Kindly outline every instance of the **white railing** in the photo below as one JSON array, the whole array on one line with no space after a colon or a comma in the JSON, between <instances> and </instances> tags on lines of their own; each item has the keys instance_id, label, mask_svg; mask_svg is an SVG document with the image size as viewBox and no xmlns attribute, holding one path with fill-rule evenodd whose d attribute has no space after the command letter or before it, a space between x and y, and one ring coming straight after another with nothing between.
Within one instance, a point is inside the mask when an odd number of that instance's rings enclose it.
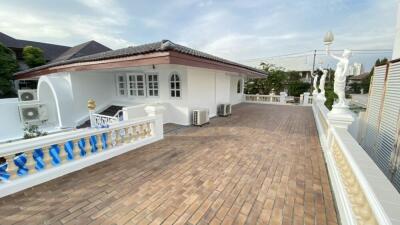
<instances>
[{"instance_id":1,"label":"white railing","mask_svg":"<svg viewBox=\"0 0 400 225\"><path fill-rule=\"evenodd\" d=\"M368 155L351 135L346 128L336 125L334 120L330 120L328 114L329 111L322 102L314 99L313 108L314 116L318 130L321 144L325 157L332 187L338 208L339 216L342 225L352 224L350 225L373 224L393 224L393 221L398 221L400 209L400 195L393 186ZM396 205L392 203L397 201Z\"/></svg>"},{"instance_id":2,"label":"white railing","mask_svg":"<svg viewBox=\"0 0 400 225\"><path fill-rule=\"evenodd\" d=\"M93 123L94 127L103 127L114 124L120 121L119 118L119 117L103 115L94 113L94 114L91 115L91 120Z\"/></svg>"},{"instance_id":3,"label":"white railing","mask_svg":"<svg viewBox=\"0 0 400 225\"><path fill-rule=\"evenodd\" d=\"M153 113L139 119L124 121L111 125L106 128L92 128L82 129L29 139L0 145L0 197L6 196L66 174L73 172L94 164L111 158L150 143L154 142L163 138L163 133L162 116Z\"/></svg>"},{"instance_id":4,"label":"white railing","mask_svg":"<svg viewBox=\"0 0 400 225\"><path fill-rule=\"evenodd\" d=\"M275 104L279 104L280 102L280 96L278 95L252 95L246 94L245 96L245 100L246 102L257 103L262 103L266 104L270 103Z\"/></svg>"},{"instance_id":5,"label":"white railing","mask_svg":"<svg viewBox=\"0 0 400 225\"><path fill-rule=\"evenodd\" d=\"M282 95L262 95L254 94L256 95L249 94L245 94L245 102L251 103L268 104L298 104L302 105L311 106L312 102L312 98L308 95L302 95L299 97L290 96Z\"/></svg>"}]
</instances>

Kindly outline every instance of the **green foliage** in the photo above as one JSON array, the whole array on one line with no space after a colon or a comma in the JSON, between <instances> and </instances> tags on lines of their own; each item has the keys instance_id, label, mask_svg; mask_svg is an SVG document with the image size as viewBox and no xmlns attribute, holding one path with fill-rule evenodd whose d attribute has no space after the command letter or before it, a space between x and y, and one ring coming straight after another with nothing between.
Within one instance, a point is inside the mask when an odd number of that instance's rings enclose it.
<instances>
[{"instance_id":1,"label":"green foliage","mask_svg":"<svg viewBox=\"0 0 400 225\"><path fill-rule=\"evenodd\" d=\"M287 85L288 91L288 95L293 96L299 96L305 92L309 91L311 86L311 84L309 83L299 81L295 81L295 82L290 83Z\"/></svg>"},{"instance_id":2,"label":"green foliage","mask_svg":"<svg viewBox=\"0 0 400 225\"><path fill-rule=\"evenodd\" d=\"M333 78L332 80L328 81L325 86L325 94L326 100L325 105L330 111L332 108L332 106L334 102L337 97L333 90Z\"/></svg>"},{"instance_id":3,"label":"green foliage","mask_svg":"<svg viewBox=\"0 0 400 225\"><path fill-rule=\"evenodd\" d=\"M46 62L44 58L43 51L39 48L30 46L26 46L23 50L23 58L26 64L31 68L39 66L44 65Z\"/></svg>"},{"instance_id":4,"label":"green foliage","mask_svg":"<svg viewBox=\"0 0 400 225\"><path fill-rule=\"evenodd\" d=\"M44 132L40 131L38 126L36 125L26 125L26 127L24 129L24 139L29 139L41 136L43 136L47 135L47 132Z\"/></svg>"},{"instance_id":5,"label":"green foliage","mask_svg":"<svg viewBox=\"0 0 400 225\"><path fill-rule=\"evenodd\" d=\"M9 96L11 94L12 88L11 81L13 73L17 72L18 68L18 63L15 56L14 52L0 43L0 96L1 98Z\"/></svg>"},{"instance_id":6,"label":"green foliage","mask_svg":"<svg viewBox=\"0 0 400 225\"><path fill-rule=\"evenodd\" d=\"M277 68L270 64L261 63L262 68L268 73L268 77L263 79L252 79L248 80L245 84L245 93L250 94L257 94L266 95L274 91L275 94L278 94L286 88L288 89L288 94L292 96L298 96L303 93L308 91L311 86L309 83L302 82L300 79L301 78L299 73L294 71L285 72L281 68Z\"/></svg>"}]
</instances>

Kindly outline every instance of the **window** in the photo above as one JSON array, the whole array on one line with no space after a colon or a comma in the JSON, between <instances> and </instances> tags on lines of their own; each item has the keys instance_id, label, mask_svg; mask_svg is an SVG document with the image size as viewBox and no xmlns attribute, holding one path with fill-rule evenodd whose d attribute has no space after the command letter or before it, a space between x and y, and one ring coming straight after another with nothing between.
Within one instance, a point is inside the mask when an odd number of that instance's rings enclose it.
<instances>
[{"instance_id":1,"label":"window","mask_svg":"<svg viewBox=\"0 0 400 225\"><path fill-rule=\"evenodd\" d=\"M180 98L181 96L181 81L179 75L177 73L173 73L170 78L170 96L174 98Z\"/></svg>"},{"instance_id":2,"label":"window","mask_svg":"<svg viewBox=\"0 0 400 225\"><path fill-rule=\"evenodd\" d=\"M148 96L159 96L158 76L157 74L147 74L147 84Z\"/></svg>"},{"instance_id":3,"label":"window","mask_svg":"<svg viewBox=\"0 0 400 225\"><path fill-rule=\"evenodd\" d=\"M237 93L241 93L242 91L242 81L243 80L239 79L237 85Z\"/></svg>"},{"instance_id":4,"label":"window","mask_svg":"<svg viewBox=\"0 0 400 225\"><path fill-rule=\"evenodd\" d=\"M124 75L117 75L117 87L118 95L123 95L121 96L127 95L126 78L126 76Z\"/></svg>"},{"instance_id":5,"label":"window","mask_svg":"<svg viewBox=\"0 0 400 225\"><path fill-rule=\"evenodd\" d=\"M144 75L142 74L128 74L128 83L129 95L132 96L145 96L145 92L144 88L145 86L145 82Z\"/></svg>"}]
</instances>

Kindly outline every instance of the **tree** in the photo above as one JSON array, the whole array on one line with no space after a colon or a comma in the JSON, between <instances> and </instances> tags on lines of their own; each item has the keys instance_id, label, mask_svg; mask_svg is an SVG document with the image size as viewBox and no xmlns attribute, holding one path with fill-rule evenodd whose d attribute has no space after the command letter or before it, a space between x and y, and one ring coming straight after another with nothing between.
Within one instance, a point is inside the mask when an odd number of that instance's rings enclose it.
<instances>
[{"instance_id":1,"label":"tree","mask_svg":"<svg viewBox=\"0 0 400 225\"><path fill-rule=\"evenodd\" d=\"M31 68L39 66L44 65L46 62L44 58L43 51L39 48L30 46L26 46L23 50L23 58L26 64Z\"/></svg>"},{"instance_id":2,"label":"tree","mask_svg":"<svg viewBox=\"0 0 400 225\"><path fill-rule=\"evenodd\" d=\"M12 85L11 82L13 73L17 72L18 68L18 63L15 56L14 52L0 43L0 97L5 97L10 94L12 89Z\"/></svg>"}]
</instances>

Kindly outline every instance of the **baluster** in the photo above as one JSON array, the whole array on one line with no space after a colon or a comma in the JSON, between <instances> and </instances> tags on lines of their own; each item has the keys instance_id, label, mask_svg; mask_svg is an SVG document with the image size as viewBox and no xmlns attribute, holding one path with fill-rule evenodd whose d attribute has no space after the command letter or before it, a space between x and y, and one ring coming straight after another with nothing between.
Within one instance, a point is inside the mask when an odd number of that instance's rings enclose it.
<instances>
[{"instance_id":1,"label":"baluster","mask_svg":"<svg viewBox=\"0 0 400 225\"><path fill-rule=\"evenodd\" d=\"M53 166L57 166L61 164L62 163L62 159L60 155L60 146L59 148L58 144L54 144L52 145L51 145L49 149L49 153L51 158L51 163Z\"/></svg>"},{"instance_id":2,"label":"baluster","mask_svg":"<svg viewBox=\"0 0 400 225\"><path fill-rule=\"evenodd\" d=\"M0 157L0 183L3 182L7 182L10 178L10 174L7 172L8 164L6 160L6 158L2 157Z\"/></svg>"},{"instance_id":3,"label":"baluster","mask_svg":"<svg viewBox=\"0 0 400 225\"><path fill-rule=\"evenodd\" d=\"M98 151L101 151L103 148L102 133L97 134L94 136L96 136L97 144Z\"/></svg>"},{"instance_id":4,"label":"baluster","mask_svg":"<svg viewBox=\"0 0 400 225\"><path fill-rule=\"evenodd\" d=\"M81 157L85 157L87 153L86 149L85 151L86 147L86 142L84 138L81 138L78 140L79 154Z\"/></svg>"},{"instance_id":5,"label":"baluster","mask_svg":"<svg viewBox=\"0 0 400 225\"><path fill-rule=\"evenodd\" d=\"M135 133L134 137L135 141L139 140L140 136L140 131L138 126L136 126L135 129L136 130Z\"/></svg>"},{"instance_id":6,"label":"baluster","mask_svg":"<svg viewBox=\"0 0 400 225\"><path fill-rule=\"evenodd\" d=\"M112 148L112 131L108 130L110 131L106 132L106 143L107 149Z\"/></svg>"},{"instance_id":7,"label":"baluster","mask_svg":"<svg viewBox=\"0 0 400 225\"><path fill-rule=\"evenodd\" d=\"M89 154L91 151L90 137L88 136L86 137L84 137L85 143L85 150L86 154Z\"/></svg>"},{"instance_id":8,"label":"baluster","mask_svg":"<svg viewBox=\"0 0 400 225\"><path fill-rule=\"evenodd\" d=\"M141 137L142 139L146 137L146 132L144 124L141 124L140 127L141 133Z\"/></svg>"},{"instance_id":9,"label":"baluster","mask_svg":"<svg viewBox=\"0 0 400 225\"><path fill-rule=\"evenodd\" d=\"M5 161L2 167L4 170L5 168L5 172L2 176L2 180L8 180L15 179L17 176L17 169L18 169L13 160L14 156L15 155L7 155L9 156L4 156Z\"/></svg>"},{"instance_id":10,"label":"baluster","mask_svg":"<svg viewBox=\"0 0 400 225\"><path fill-rule=\"evenodd\" d=\"M148 136L153 136L153 131L152 126L153 128L152 124L148 123L147 124L147 128Z\"/></svg>"},{"instance_id":11,"label":"baluster","mask_svg":"<svg viewBox=\"0 0 400 225\"><path fill-rule=\"evenodd\" d=\"M67 142L64 142L64 144L60 143L59 145L58 143L58 146L60 150L59 153L60 151L59 155L60 159L60 164L61 164L67 161L67 156L68 158L67 152L65 150L65 143Z\"/></svg>"},{"instance_id":12,"label":"baluster","mask_svg":"<svg viewBox=\"0 0 400 225\"><path fill-rule=\"evenodd\" d=\"M52 163L52 158L50 154L50 152L51 146L47 146L49 147L45 147L41 150L43 150L43 160L45 164L45 167L48 168L52 167L53 166Z\"/></svg>"},{"instance_id":13,"label":"baluster","mask_svg":"<svg viewBox=\"0 0 400 225\"><path fill-rule=\"evenodd\" d=\"M70 141L65 142L64 146L64 150L66 154L66 159L70 161L74 159L74 145L75 145L73 141L72 140L68 140Z\"/></svg>"},{"instance_id":14,"label":"baluster","mask_svg":"<svg viewBox=\"0 0 400 225\"><path fill-rule=\"evenodd\" d=\"M34 161L35 161L35 170L38 171L44 170L46 166L46 164L44 160L44 153L42 149L43 148L36 148L38 149L34 149L32 156Z\"/></svg>"},{"instance_id":15,"label":"baluster","mask_svg":"<svg viewBox=\"0 0 400 225\"><path fill-rule=\"evenodd\" d=\"M135 142L134 141L134 129L131 125L129 128L129 143Z\"/></svg>"},{"instance_id":16,"label":"baluster","mask_svg":"<svg viewBox=\"0 0 400 225\"><path fill-rule=\"evenodd\" d=\"M106 131L105 133L99 134L99 140L101 140L101 144L102 148L103 151L107 149L109 145L108 144L108 134Z\"/></svg>"},{"instance_id":17,"label":"baluster","mask_svg":"<svg viewBox=\"0 0 400 225\"><path fill-rule=\"evenodd\" d=\"M29 172L29 170L26 165L27 161L27 157L25 153L17 153L13 160L15 165L18 167L17 170L17 175L20 176L24 176L28 174Z\"/></svg>"},{"instance_id":18,"label":"baluster","mask_svg":"<svg viewBox=\"0 0 400 225\"><path fill-rule=\"evenodd\" d=\"M124 127L126 128L123 128L125 134L124 137L124 143L129 143L130 141L130 136L129 127Z\"/></svg>"},{"instance_id":19,"label":"baluster","mask_svg":"<svg viewBox=\"0 0 400 225\"><path fill-rule=\"evenodd\" d=\"M25 152L27 161L27 163L25 164L28 169L30 174L32 174L36 172L35 166L35 162L36 162L34 159L33 155L33 151L27 151L29 152Z\"/></svg>"},{"instance_id":20,"label":"baluster","mask_svg":"<svg viewBox=\"0 0 400 225\"><path fill-rule=\"evenodd\" d=\"M97 144L98 140L96 135L92 135L89 137L91 149L92 154L93 153L94 153L98 151L98 147Z\"/></svg>"}]
</instances>

